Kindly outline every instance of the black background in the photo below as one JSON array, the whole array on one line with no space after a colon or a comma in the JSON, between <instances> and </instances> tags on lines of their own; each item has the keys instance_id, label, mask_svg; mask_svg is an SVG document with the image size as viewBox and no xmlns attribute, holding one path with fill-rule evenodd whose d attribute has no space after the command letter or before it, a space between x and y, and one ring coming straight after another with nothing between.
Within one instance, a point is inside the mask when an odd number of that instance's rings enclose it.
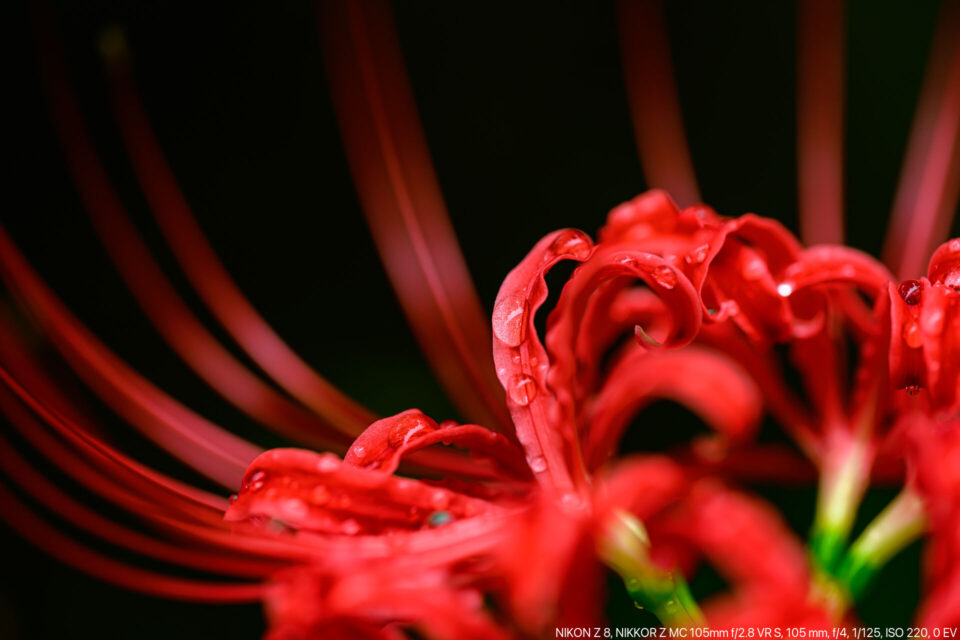
<instances>
[{"instance_id":1,"label":"black background","mask_svg":"<svg viewBox=\"0 0 960 640\"><path fill-rule=\"evenodd\" d=\"M350 180L327 93L313 3L179 3L71 2L54 9L74 84L108 170L128 207L181 291L191 298L150 219L123 153L109 107L96 48L98 32L115 23L127 29L137 82L162 145L211 242L253 303L300 354L351 395L381 414L418 406L437 418L455 415L434 381L401 315L366 229ZM418 2L395 2L395 16L420 112L448 206L482 299L489 310L502 277L543 233L565 225L595 231L611 207L643 190L620 68L613 7L610 3ZM755 211L795 227L795 6L794 2L667 2L671 41L693 157L704 199L726 215ZM140 314L105 256L71 185L42 100L27 4L3 4L5 193L0 218L36 267L84 322L143 374L205 415L266 446L282 442L225 405L175 358ZM850 2L848 14L848 236L852 245L876 253L880 247L936 16L937 2ZM130 594L67 570L1 528L0 636L39 638L95 636L106 638L258 638L263 624L258 608L177 604ZM863 614L867 623L906 625L915 600L917 549L891 568ZM763 489L777 499L801 534L810 523L812 492ZM103 419L125 446L147 461L177 470L104 412ZM686 420L680 411L660 406L649 419ZM876 495L865 511L882 507L885 495Z\"/></svg>"}]
</instances>

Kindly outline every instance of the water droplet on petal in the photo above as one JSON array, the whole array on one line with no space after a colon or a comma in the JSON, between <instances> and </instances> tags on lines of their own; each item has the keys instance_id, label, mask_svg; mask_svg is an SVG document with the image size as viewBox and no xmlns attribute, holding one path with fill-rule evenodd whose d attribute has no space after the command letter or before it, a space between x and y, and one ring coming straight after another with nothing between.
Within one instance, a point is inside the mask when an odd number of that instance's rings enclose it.
<instances>
[{"instance_id":1,"label":"water droplet on petal","mask_svg":"<svg viewBox=\"0 0 960 640\"><path fill-rule=\"evenodd\" d=\"M449 506L450 500L450 496L444 491L437 490L431 496L431 504L434 509L441 510L445 509Z\"/></svg>"},{"instance_id":2,"label":"water droplet on petal","mask_svg":"<svg viewBox=\"0 0 960 640\"><path fill-rule=\"evenodd\" d=\"M356 520L351 518L346 520L342 523L341 528L342 532L347 535L354 535L358 534L361 530L361 526Z\"/></svg>"},{"instance_id":3,"label":"water droplet on petal","mask_svg":"<svg viewBox=\"0 0 960 640\"><path fill-rule=\"evenodd\" d=\"M709 253L710 246L705 244L696 248L685 257L685 261L689 264L693 264L694 265L703 263L706 259Z\"/></svg>"},{"instance_id":4,"label":"water droplet on petal","mask_svg":"<svg viewBox=\"0 0 960 640\"><path fill-rule=\"evenodd\" d=\"M338 470L341 465L341 460L332 454L323 454L317 462L316 467L317 471L323 473L331 473ZM362 456L363 451L363 447L356 447L355 452L358 456Z\"/></svg>"},{"instance_id":5,"label":"water droplet on petal","mask_svg":"<svg viewBox=\"0 0 960 640\"><path fill-rule=\"evenodd\" d=\"M933 309L924 315L921 320L923 324L924 331L931 336L939 335L943 331L944 325L944 313L938 309Z\"/></svg>"},{"instance_id":6,"label":"water droplet on petal","mask_svg":"<svg viewBox=\"0 0 960 640\"><path fill-rule=\"evenodd\" d=\"M283 502L283 513L286 518L297 520L304 518L308 513L308 505L301 499L297 498L293 498Z\"/></svg>"},{"instance_id":7,"label":"water droplet on petal","mask_svg":"<svg viewBox=\"0 0 960 640\"><path fill-rule=\"evenodd\" d=\"M247 490L252 491L258 491L263 488L267 480L267 473L263 470L256 470L249 478L246 487Z\"/></svg>"},{"instance_id":8,"label":"water droplet on petal","mask_svg":"<svg viewBox=\"0 0 960 640\"><path fill-rule=\"evenodd\" d=\"M536 456L528 459L528 463L531 470L535 473L541 473L547 470L547 463L546 459L542 456Z\"/></svg>"},{"instance_id":9,"label":"water droplet on petal","mask_svg":"<svg viewBox=\"0 0 960 640\"><path fill-rule=\"evenodd\" d=\"M903 337L908 346L912 348L918 348L923 344L923 339L918 325L915 321L911 320L904 324L902 329Z\"/></svg>"},{"instance_id":10,"label":"water droplet on petal","mask_svg":"<svg viewBox=\"0 0 960 640\"><path fill-rule=\"evenodd\" d=\"M234 493L230 495L228 499L228 503L231 504L235 503L239 496L235 493Z\"/></svg>"},{"instance_id":11,"label":"water droplet on petal","mask_svg":"<svg viewBox=\"0 0 960 640\"><path fill-rule=\"evenodd\" d=\"M950 241L948 247L951 252L960 252L960 239L956 238Z\"/></svg>"},{"instance_id":12,"label":"water droplet on petal","mask_svg":"<svg viewBox=\"0 0 960 640\"><path fill-rule=\"evenodd\" d=\"M585 260L592 250L593 244L591 240L586 234L581 231L573 229L569 229L560 233L554 240L550 247L549 252L556 256L570 256L578 260Z\"/></svg>"},{"instance_id":13,"label":"water droplet on petal","mask_svg":"<svg viewBox=\"0 0 960 640\"><path fill-rule=\"evenodd\" d=\"M672 289L676 286L677 280L676 272L670 267L666 265L660 265L653 270L652 275L653 280L659 285L665 289Z\"/></svg>"},{"instance_id":14,"label":"water droplet on petal","mask_svg":"<svg viewBox=\"0 0 960 640\"><path fill-rule=\"evenodd\" d=\"M427 520L428 525L432 527L439 527L452 522L454 518L449 511L441 510L431 513Z\"/></svg>"},{"instance_id":15,"label":"water droplet on petal","mask_svg":"<svg viewBox=\"0 0 960 640\"><path fill-rule=\"evenodd\" d=\"M898 287L898 293L907 305L917 305L921 301L922 291L922 284L917 280L904 280Z\"/></svg>"},{"instance_id":16,"label":"water droplet on petal","mask_svg":"<svg viewBox=\"0 0 960 640\"><path fill-rule=\"evenodd\" d=\"M513 402L521 406L526 406L536 397L538 389L536 381L528 375L519 374L510 379L507 390L510 398Z\"/></svg>"},{"instance_id":17,"label":"water droplet on petal","mask_svg":"<svg viewBox=\"0 0 960 640\"><path fill-rule=\"evenodd\" d=\"M436 424L429 418L422 414L416 413L400 416L392 427L388 435L388 444L392 447L397 448L406 444L410 441L434 431L437 429Z\"/></svg>"},{"instance_id":18,"label":"water droplet on petal","mask_svg":"<svg viewBox=\"0 0 960 640\"><path fill-rule=\"evenodd\" d=\"M762 278L767 271L766 265L760 257L752 253L748 253L743 256L741 263L741 271L745 279L753 281Z\"/></svg>"},{"instance_id":19,"label":"water droplet on petal","mask_svg":"<svg viewBox=\"0 0 960 640\"><path fill-rule=\"evenodd\" d=\"M329 489L324 485L318 485L311 491L311 500L315 505L320 506L327 504L330 500L331 496Z\"/></svg>"},{"instance_id":20,"label":"water droplet on petal","mask_svg":"<svg viewBox=\"0 0 960 640\"><path fill-rule=\"evenodd\" d=\"M520 295L511 295L500 300L495 306L492 319L494 333L498 339L510 346L519 346L525 339L528 310L528 304L526 298Z\"/></svg>"},{"instance_id":21,"label":"water droplet on petal","mask_svg":"<svg viewBox=\"0 0 960 640\"><path fill-rule=\"evenodd\" d=\"M920 390L920 386L916 384L911 384L904 387L907 393L912 396L918 394Z\"/></svg>"}]
</instances>

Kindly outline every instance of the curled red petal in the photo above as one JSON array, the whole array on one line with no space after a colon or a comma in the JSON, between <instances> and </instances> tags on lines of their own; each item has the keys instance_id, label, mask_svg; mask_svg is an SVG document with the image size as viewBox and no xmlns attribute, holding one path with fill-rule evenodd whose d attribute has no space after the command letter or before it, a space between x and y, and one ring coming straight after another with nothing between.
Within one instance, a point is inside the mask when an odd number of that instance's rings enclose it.
<instances>
[{"instance_id":1,"label":"curled red petal","mask_svg":"<svg viewBox=\"0 0 960 640\"><path fill-rule=\"evenodd\" d=\"M690 281L677 269L661 257L627 248L623 244L610 247L600 246L594 256L577 270L564 288L556 307L551 315L546 340L552 364L547 373L547 381L558 402L562 426L573 425L578 411L577 404L576 378L579 368L575 352L592 295L603 287L603 295L610 295L611 291L631 287L640 279L660 299L669 319L664 325L662 332L656 332L653 337L643 328L637 329L639 338L646 346L684 346L694 339L700 328L701 321L700 302Z\"/></svg>"},{"instance_id":2,"label":"curled red petal","mask_svg":"<svg viewBox=\"0 0 960 640\"><path fill-rule=\"evenodd\" d=\"M525 258L508 274L499 291L493 313L493 353L498 377L507 392L508 405L515 425L517 438L525 451L530 468L542 485L565 494L573 492L584 484L574 424L560 424L561 417L556 399L547 386L548 355L535 332L534 316L547 297L545 275L558 261L571 259L582 262L593 253L593 245L588 236L580 231L568 229L552 233L541 239Z\"/></svg>"},{"instance_id":3,"label":"curled red petal","mask_svg":"<svg viewBox=\"0 0 960 640\"><path fill-rule=\"evenodd\" d=\"M502 435L478 425L438 424L417 409L412 409L373 423L356 439L344 458L344 462L360 467L394 473L403 457L422 448L439 443L458 445L480 455L478 459L470 460L472 474L493 477L529 478L529 471L522 453L519 448Z\"/></svg>"},{"instance_id":4,"label":"curled red petal","mask_svg":"<svg viewBox=\"0 0 960 640\"><path fill-rule=\"evenodd\" d=\"M745 332L755 340L785 340L804 328L798 327L789 305L778 290L779 281L787 267L795 261L800 252L800 245L788 230L775 221L750 214L746 214L726 223L713 241L710 254L702 264L697 266L694 281L698 286L707 312L718 322L729 316Z\"/></svg>"},{"instance_id":5,"label":"curled red petal","mask_svg":"<svg viewBox=\"0 0 960 640\"><path fill-rule=\"evenodd\" d=\"M778 291L784 296L788 296L800 290L824 284L848 284L856 286L873 299L881 294L892 279L892 275L884 265L865 253L848 247L832 245L824 245L804 249L793 263L784 272Z\"/></svg>"},{"instance_id":6,"label":"curled red petal","mask_svg":"<svg viewBox=\"0 0 960 640\"><path fill-rule=\"evenodd\" d=\"M954 238L938 247L932 256L928 268L928 277L931 282L944 285L955 289L960 288L960 238Z\"/></svg>"},{"instance_id":7,"label":"curled red petal","mask_svg":"<svg viewBox=\"0 0 960 640\"><path fill-rule=\"evenodd\" d=\"M654 189L644 193L629 201L617 206L609 212L606 223L600 230L598 234L599 241L604 244L628 240L642 240L657 235L674 231L680 211L671 197L665 190Z\"/></svg>"},{"instance_id":8,"label":"curled red petal","mask_svg":"<svg viewBox=\"0 0 960 640\"><path fill-rule=\"evenodd\" d=\"M721 434L734 438L745 438L754 432L762 412L762 399L756 385L744 369L731 359L712 350L691 346L679 351L645 352L638 349L623 359L612 371L593 406L593 413L585 435L584 456L589 468L596 468L612 454L617 442L636 413L647 403L658 398L669 398L689 407L704 419L707 424Z\"/></svg>"},{"instance_id":9,"label":"curled red petal","mask_svg":"<svg viewBox=\"0 0 960 640\"><path fill-rule=\"evenodd\" d=\"M441 487L345 464L334 454L320 454L298 449L274 449L259 456L247 470L238 496L225 515L227 521L251 521L281 530L290 529L348 535L394 531L411 531L442 526L461 519L498 511L498 507L488 502Z\"/></svg>"}]
</instances>

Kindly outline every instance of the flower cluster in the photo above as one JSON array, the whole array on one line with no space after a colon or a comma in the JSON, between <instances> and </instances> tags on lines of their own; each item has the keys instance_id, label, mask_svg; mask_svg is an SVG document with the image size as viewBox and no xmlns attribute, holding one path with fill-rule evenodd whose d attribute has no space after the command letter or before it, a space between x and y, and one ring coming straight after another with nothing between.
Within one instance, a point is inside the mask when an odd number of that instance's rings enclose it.
<instances>
[{"instance_id":1,"label":"flower cluster","mask_svg":"<svg viewBox=\"0 0 960 640\"><path fill-rule=\"evenodd\" d=\"M432 638L536 636L557 627L600 623L604 567L620 573L630 595L667 625L834 626L855 621L855 601L886 560L928 528L931 538L926 598L917 623L942 626L960 624L960 497L958 408L960 241L946 243L934 254L927 277L897 284L883 266L858 251L836 246L803 247L777 222L752 215L726 219L702 204L680 210L664 191L651 191L612 210L596 244L580 230L561 230L544 237L505 279L493 310L493 355L515 430L499 433L483 426L434 421L415 409L375 422L357 438L344 458L293 449L269 450L251 463L227 520L314 546L321 554L276 576L266 598L274 638L347 637L362 632L374 637L403 637L409 627ZM805 460L754 438L765 404L820 474L820 497L808 552L771 506L735 487L737 477L786 477L804 472ZM616 456L618 442L638 410L657 398L670 398L694 410L715 432L673 455ZM854 542L849 540L857 507L872 476L904 481L904 491ZM684 580L704 561L720 571L730 589L703 603L695 603ZM579 263L558 295L541 340L534 318L548 297L545 274L564 259ZM785 383L785 367L799 371L802 389Z\"/></svg>"}]
</instances>

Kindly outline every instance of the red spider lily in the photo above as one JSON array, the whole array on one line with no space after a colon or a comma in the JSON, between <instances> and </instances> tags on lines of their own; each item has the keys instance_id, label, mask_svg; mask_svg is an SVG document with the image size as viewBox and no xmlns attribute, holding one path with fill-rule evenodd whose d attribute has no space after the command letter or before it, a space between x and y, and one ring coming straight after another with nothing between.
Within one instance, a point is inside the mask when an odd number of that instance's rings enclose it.
<instances>
[{"instance_id":1,"label":"red spider lily","mask_svg":"<svg viewBox=\"0 0 960 640\"><path fill-rule=\"evenodd\" d=\"M230 353L183 302L128 219L67 86L66 72L40 16L41 58L54 121L75 183L110 257L157 331L204 381L253 419L319 451L259 448L198 415L140 376L83 326L0 229L0 277L79 378L132 427L212 481L238 493L228 501L141 465L114 447L79 403L60 389L10 319L0 317L0 409L19 435L73 480L144 522L143 530L105 518L45 479L8 441L0 439L2 468L24 493L96 538L200 575L142 569L97 553L39 519L17 494L0 484L0 517L63 561L125 587L165 597L214 602L265 601L272 637L493 638L552 636L552 628L600 626L604 570L617 571L631 597L669 626L824 628L856 623L856 601L888 558L928 530L927 593L917 623L942 627L960 622L960 482L956 479L958 387L956 298L960 289L960 239L935 250L926 277L896 282L886 267L856 250L830 244L805 247L779 222L751 214L729 219L700 204L675 95L660 8L651 3L620 3L621 36L639 147L651 183L671 188L685 207L657 188L613 209L594 242L583 232L568 228L546 235L504 279L492 311L492 339L445 212L388 14L381 5L330 1L321 10L328 74L354 180L388 274L430 363L471 424L435 421L415 408L378 420L311 369L267 325L223 268L187 206L134 90L122 35L111 31L102 41L118 123L140 184L187 279L223 329L264 376ZM842 16L822 2L803 3L801 30L817 31L818 47L801 40L800 180L804 235L811 242L840 242L842 223L842 77L825 51L841 51ZM901 244L892 239L889 264L899 275L917 277L917 255L932 248L957 200L960 64L954 46L935 46L910 155L891 235L908 209L918 214ZM714 432L669 455L616 459L617 445L637 412L658 398L670 398L694 410ZM735 487L737 479L807 480L820 473L820 496L808 551L770 506ZM872 480L904 482L903 493L850 543L860 498ZM716 567L730 588L699 605L685 582L702 562ZM771 412L807 459L755 441L763 410ZM539 335L535 316L548 299L547 273L562 260L576 263ZM785 349L803 388L787 385L779 355ZM952 41L956 18L948 7L940 40ZM859 360L848 384L848 345ZM823 70L835 88L817 94Z\"/></svg>"}]
</instances>

